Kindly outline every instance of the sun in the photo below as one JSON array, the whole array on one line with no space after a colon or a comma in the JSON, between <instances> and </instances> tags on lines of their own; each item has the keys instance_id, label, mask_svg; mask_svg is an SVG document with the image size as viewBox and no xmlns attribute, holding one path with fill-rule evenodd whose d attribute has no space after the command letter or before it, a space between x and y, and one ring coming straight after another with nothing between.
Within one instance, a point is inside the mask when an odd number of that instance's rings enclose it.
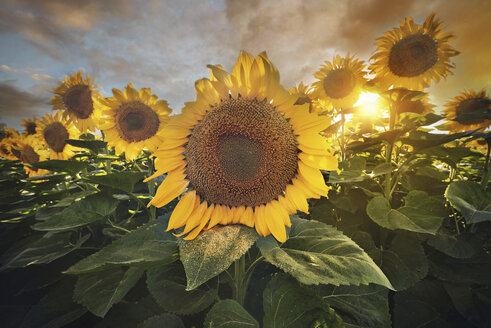
<instances>
[{"instance_id":1,"label":"sun","mask_svg":"<svg viewBox=\"0 0 491 328\"><path fill-rule=\"evenodd\" d=\"M135 160L143 149L153 152L163 140L163 128L166 124L168 120L168 116L172 111L165 100L158 100L157 95L152 95L149 88L143 88L139 90L134 89L130 83L123 92L117 89L112 89L113 97L105 98L96 98L95 103L97 108L100 112L101 118L98 128L102 130L108 145L115 148L116 154L126 153L125 154L127 160Z\"/></svg>"},{"instance_id":2,"label":"sun","mask_svg":"<svg viewBox=\"0 0 491 328\"><path fill-rule=\"evenodd\" d=\"M167 172L167 176L148 205L163 206L183 194L170 218L168 230L184 227L185 239L193 239L201 232L217 225L242 224L255 228L259 235L264 236L271 234L280 242L286 241L286 227L291 225L289 215L299 211L308 212L307 198L327 196L328 188L325 183L321 170L337 170L337 160L330 154L327 142L319 133L329 126L329 119L309 112L308 105L295 105L299 97L290 94L279 84L279 72L270 62L264 52L255 57L242 51L230 75L220 66L210 66L210 78L196 81L197 100L186 104L180 115L173 116L164 128L164 140L155 153L157 172L150 179Z\"/></svg>"},{"instance_id":3,"label":"sun","mask_svg":"<svg viewBox=\"0 0 491 328\"><path fill-rule=\"evenodd\" d=\"M318 80L311 85L314 87L313 96L324 102L326 106L338 109L351 107L356 103L364 85L366 83L365 74L363 70L365 66L364 62L356 59L348 53L344 58L338 55L334 57L332 62L326 61L324 65L314 75Z\"/></svg>"},{"instance_id":4,"label":"sun","mask_svg":"<svg viewBox=\"0 0 491 328\"><path fill-rule=\"evenodd\" d=\"M368 92L361 92L358 100L353 106L356 108L358 108L362 116L373 117L377 115L379 110L379 101L380 95L376 93Z\"/></svg>"},{"instance_id":5,"label":"sun","mask_svg":"<svg viewBox=\"0 0 491 328\"><path fill-rule=\"evenodd\" d=\"M456 38L450 33L442 33L442 22L435 18L435 14L431 14L425 21L423 25L416 24L411 17L406 18L404 22L400 22L400 26L384 33L383 37L378 38L375 44L377 48L370 58L372 62L369 67L371 74L375 74L377 79L387 88L391 86L398 87L403 87L413 90L421 90L429 86L432 81L436 83L443 77L453 74L450 69L454 68L454 64L450 58L459 54L448 42Z\"/></svg>"},{"instance_id":6,"label":"sun","mask_svg":"<svg viewBox=\"0 0 491 328\"><path fill-rule=\"evenodd\" d=\"M457 96L445 104L446 108L442 111L446 114L446 120L450 122L446 124L446 128L451 132L467 131L482 128L488 128L491 124L491 120L488 119L491 112L491 99L484 88L478 92L471 90L462 92Z\"/></svg>"},{"instance_id":7,"label":"sun","mask_svg":"<svg viewBox=\"0 0 491 328\"><path fill-rule=\"evenodd\" d=\"M73 123L63 118L61 112L56 112L54 115L50 114L46 114L38 123L36 137L41 142L49 149L49 159L65 160L71 158L74 154L75 147L70 145L65 142L66 139L76 139L80 136L80 132Z\"/></svg>"},{"instance_id":8,"label":"sun","mask_svg":"<svg viewBox=\"0 0 491 328\"><path fill-rule=\"evenodd\" d=\"M93 104L93 96L98 96L98 93L95 89L95 79L87 75L84 79L84 71L77 71L75 74L66 76L65 80L58 83L60 85L51 91L55 94L51 99L50 103L54 110L61 110L63 114L63 118L73 122L79 130L83 133L87 131L95 131L95 126L98 116Z\"/></svg>"}]
</instances>

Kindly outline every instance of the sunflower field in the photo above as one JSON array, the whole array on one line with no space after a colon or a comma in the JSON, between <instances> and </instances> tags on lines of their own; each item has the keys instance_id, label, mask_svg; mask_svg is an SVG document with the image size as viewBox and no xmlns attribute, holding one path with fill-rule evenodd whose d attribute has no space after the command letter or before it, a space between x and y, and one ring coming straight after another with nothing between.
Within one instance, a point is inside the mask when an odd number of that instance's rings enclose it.
<instances>
[{"instance_id":1,"label":"sunflower field","mask_svg":"<svg viewBox=\"0 0 491 328\"><path fill-rule=\"evenodd\" d=\"M267 328L302 327L491 327L491 191L490 187L491 99L486 90L463 90L440 109L431 103L427 88L451 75L457 50L451 45L455 34L443 30L442 23L433 13L421 25L408 18L377 39L368 63L347 53L327 60L315 74L316 81L309 86L301 83L287 91L280 83L279 72L264 52L256 56L242 51L231 71L219 65L208 65L210 76L196 81L196 98L174 114L166 101L158 98L149 88L135 89L130 83L123 90L113 89L111 97L103 97L93 77L81 71L69 75L52 90L52 114L23 120L24 132L3 126L0 138L0 270L2 327L262 327Z\"/></svg>"}]
</instances>

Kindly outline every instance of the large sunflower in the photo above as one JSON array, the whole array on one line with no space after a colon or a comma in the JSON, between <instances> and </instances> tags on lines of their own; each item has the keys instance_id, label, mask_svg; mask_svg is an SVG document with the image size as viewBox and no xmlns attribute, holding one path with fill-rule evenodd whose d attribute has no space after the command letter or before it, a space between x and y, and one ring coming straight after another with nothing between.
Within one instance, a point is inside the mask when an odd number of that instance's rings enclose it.
<instances>
[{"instance_id":1,"label":"large sunflower","mask_svg":"<svg viewBox=\"0 0 491 328\"><path fill-rule=\"evenodd\" d=\"M22 119L21 126L25 127L24 128L24 134L27 135L31 135L36 134L36 131L38 120L35 116L34 118L27 118L23 120Z\"/></svg>"},{"instance_id":2,"label":"large sunflower","mask_svg":"<svg viewBox=\"0 0 491 328\"><path fill-rule=\"evenodd\" d=\"M455 38L454 34L441 32L442 22L435 18L435 14L431 14L425 21L423 25L416 24L411 17L406 18L404 22L399 23L400 27L384 33L384 37L379 37L375 44L377 48L371 57L372 63L369 67L371 71L385 86L403 87L413 90L421 90L429 86L432 81L437 82L443 77L453 74L450 70L455 64L449 59L459 53L448 42Z\"/></svg>"},{"instance_id":3,"label":"large sunflower","mask_svg":"<svg viewBox=\"0 0 491 328\"><path fill-rule=\"evenodd\" d=\"M218 66L210 66L210 78L196 81L197 100L186 104L180 115L173 116L164 128L164 141L155 153L157 172L150 179L167 172L167 176L148 205L163 206L185 192L170 217L168 230L185 226L183 234L189 233L184 239L194 239L203 229L207 230L218 224L242 224L252 227L262 236L271 234L282 243L286 240L285 225L290 226L289 214L299 211L308 212L307 198L326 196L328 189L320 170L337 170L337 161L328 151L328 143L319 133L329 125L329 120L325 117L310 113L308 106L294 105L299 97L290 94L279 84L279 73L263 52L256 58L242 51L231 75Z\"/></svg>"},{"instance_id":4,"label":"large sunflower","mask_svg":"<svg viewBox=\"0 0 491 328\"><path fill-rule=\"evenodd\" d=\"M93 97L95 92L95 79L87 75L84 79L84 74L81 70L75 73L75 74L66 76L65 81L60 81L58 86L52 91L55 95L51 99L50 103L54 110L63 110L63 118L73 121L77 127L81 132L94 131L96 121L98 117L93 105Z\"/></svg>"},{"instance_id":5,"label":"large sunflower","mask_svg":"<svg viewBox=\"0 0 491 328\"><path fill-rule=\"evenodd\" d=\"M32 167L31 164L32 164L49 159L49 152L35 135L21 135L14 146L12 146L12 150L16 155L19 160L24 164L24 168L26 172L30 177L47 174L49 171Z\"/></svg>"},{"instance_id":6,"label":"large sunflower","mask_svg":"<svg viewBox=\"0 0 491 328\"><path fill-rule=\"evenodd\" d=\"M73 123L63 118L61 112L56 112L54 115L50 114L46 114L38 123L36 137L50 150L49 158L63 160L71 158L74 154L74 147L65 142L66 139L78 139L80 132Z\"/></svg>"},{"instance_id":7,"label":"large sunflower","mask_svg":"<svg viewBox=\"0 0 491 328\"><path fill-rule=\"evenodd\" d=\"M113 97L107 98L98 98L95 100L96 108L100 109L102 118L98 127L104 132L105 138L109 145L115 148L116 153L119 154L124 152L127 160L134 160L140 153L144 149L154 152L163 140L163 128L169 119L168 116L172 111L165 100L158 100L157 95L152 95L149 88L143 88L138 91L129 84L123 92L117 89L112 89Z\"/></svg>"},{"instance_id":8,"label":"large sunflower","mask_svg":"<svg viewBox=\"0 0 491 328\"><path fill-rule=\"evenodd\" d=\"M462 92L456 97L444 105L447 107L442 111L446 113L446 120L450 122L445 127L451 132L455 132L471 130L481 128L485 128L491 125L491 120L483 118L487 116L488 117L491 110L491 99L487 94L485 88L478 92L475 92L472 88L468 91ZM465 115L473 115L482 116L482 118L476 117L467 119Z\"/></svg>"},{"instance_id":9,"label":"large sunflower","mask_svg":"<svg viewBox=\"0 0 491 328\"><path fill-rule=\"evenodd\" d=\"M325 101L327 105L337 109L350 107L354 105L358 99L363 86L366 82L364 69L365 63L356 59L348 54L344 58L338 55L334 57L332 62L326 61L324 65L313 75L319 80L312 84L314 88L314 96L319 99Z\"/></svg>"}]
</instances>

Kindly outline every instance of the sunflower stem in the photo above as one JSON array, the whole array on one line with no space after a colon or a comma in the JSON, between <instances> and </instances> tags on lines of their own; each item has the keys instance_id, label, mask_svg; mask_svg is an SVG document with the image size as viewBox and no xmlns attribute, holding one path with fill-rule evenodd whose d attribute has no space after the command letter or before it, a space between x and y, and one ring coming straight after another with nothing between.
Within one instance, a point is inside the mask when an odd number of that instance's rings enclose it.
<instances>
[{"instance_id":1,"label":"sunflower stem","mask_svg":"<svg viewBox=\"0 0 491 328\"><path fill-rule=\"evenodd\" d=\"M244 305L245 294L247 286L245 283L245 256L243 255L242 257L234 262L234 284L233 297L240 305Z\"/></svg>"},{"instance_id":2,"label":"sunflower stem","mask_svg":"<svg viewBox=\"0 0 491 328\"><path fill-rule=\"evenodd\" d=\"M341 152L341 158L343 162L345 159L345 117L344 113L341 113Z\"/></svg>"},{"instance_id":3,"label":"sunflower stem","mask_svg":"<svg viewBox=\"0 0 491 328\"><path fill-rule=\"evenodd\" d=\"M149 194L152 198L155 194L155 183L153 179L147 182L147 183ZM146 159L148 159L148 177L150 177L154 172L154 164L153 160L150 156ZM156 216L156 207L151 205L150 210L150 221L151 221L155 220Z\"/></svg>"},{"instance_id":4,"label":"sunflower stem","mask_svg":"<svg viewBox=\"0 0 491 328\"><path fill-rule=\"evenodd\" d=\"M390 203L392 191L396 189L392 187L392 173L390 169L389 171L385 176L385 188L384 192L385 196ZM385 159L387 164L391 165L392 161L392 154L393 150L394 142L395 141L391 140L387 142L386 153L386 157ZM390 115L389 130L392 131L395 127L396 119L396 115L394 105L391 105L390 111Z\"/></svg>"},{"instance_id":5,"label":"sunflower stem","mask_svg":"<svg viewBox=\"0 0 491 328\"><path fill-rule=\"evenodd\" d=\"M485 191L487 189L487 185L489 181L489 177L490 169L489 171L490 154L491 146L490 148L490 143L488 140L487 147L487 152L484 169L483 176L481 183L482 186Z\"/></svg>"}]
</instances>

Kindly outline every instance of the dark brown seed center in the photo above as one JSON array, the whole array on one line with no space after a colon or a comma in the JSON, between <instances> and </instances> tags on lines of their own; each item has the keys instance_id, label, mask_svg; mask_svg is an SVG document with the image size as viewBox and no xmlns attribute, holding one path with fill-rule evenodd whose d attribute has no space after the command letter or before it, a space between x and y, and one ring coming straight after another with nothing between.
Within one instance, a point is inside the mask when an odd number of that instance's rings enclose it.
<instances>
[{"instance_id":1,"label":"dark brown seed center","mask_svg":"<svg viewBox=\"0 0 491 328\"><path fill-rule=\"evenodd\" d=\"M239 98L224 100L205 116L194 128L186 147L187 177L197 192L203 199L213 203L231 206L257 206L267 203L281 195L296 173L298 168L297 143L290 124L269 103Z\"/></svg>"},{"instance_id":2,"label":"dark brown seed center","mask_svg":"<svg viewBox=\"0 0 491 328\"><path fill-rule=\"evenodd\" d=\"M30 123L27 123L26 128L27 135L32 135L36 133L36 123L32 122L28 122Z\"/></svg>"},{"instance_id":3,"label":"dark brown seed center","mask_svg":"<svg viewBox=\"0 0 491 328\"><path fill-rule=\"evenodd\" d=\"M119 134L121 138L129 142L139 142L153 137L157 132L160 124L158 115L148 106L138 101L133 101L135 102L125 103L119 108L117 117Z\"/></svg>"},{"instance_id":4,"label":"dark brown seed center","mask_svg":"<svg viewBox=\"0 0 491 328\"><path fill-rule=\"evenodd\" d=\"M91 94L91 90L89 86L81 84L79 85L75 85L69 88L65 93L63 97L63 101L68 111L73 114L80 119L85 119L89 118L92 113L94 109Z\"/></svg>"},{"instance_id":5,"label":"dark brown seed center","mask_svg":"<svg viewBox=\"0 0 491 328\"><path fill-rule=\"evenodd\" d=\"M324 78L323 82L324 90L327 96L331 98L337 99L347 97L353 89L356 83L355 78L353 74L349 69L345 68L339 68L332 71Z\"/></svg>"},{"instance_id":6,"label":"dark brown seed center","mask_svg":"<svg viewBox=\"0 0 491 328\"><path fill-rule=\"evenodd\" d=\"M415 34L413 35L409 35L400 40L393 45L390 51L389 58L389 70L395 75L401 77L413 77L422 74L433 67L437 63L438 57L437 48L437 44L435 40L429 36L424 34Z\"/></svg>"},{"instance_id":7,"label":"dark brown seed center","mask_svg":"<svg viewBox=\"0 0 491 328\"><path fill-rule=\"evenodd\" d=\"M58 153L62 152L66 144L65 141L69 137L69 133L62 123L58 122L53 122L55 123L51 123L44 128L43 133L44 138L49 147L54 151Z\"/></svg>"},{"instance_id":8,"label":"dark brown seed center","mask_svg":"<svg viewBox=\"0 0 491 328\"><path fill-rule=\"evenodd\" d=\"M469 114L474 114L479 115L479 111L483 111L482 116L486 115L486 110L489 110L491 102L489 99L477 98L470 98L464 100L460 102L456 109L456 119L460 124L467 125L476 124L484 122L485 118L479 119L480 118L472 119L467 119L465 116Z\"/></svg>"},{"instance_id":9,"label":"dark brown seed center","mask_svg":"<svg viewBox=\"0 0 491 328\"><path fill-rule=\"evenodd\" d=\"M31 164L35 163L39 161L40 157L34 150L31 146L27 145L25 145L20 154L20 160L25 163Z\"/></svg>"}]
</instances>

